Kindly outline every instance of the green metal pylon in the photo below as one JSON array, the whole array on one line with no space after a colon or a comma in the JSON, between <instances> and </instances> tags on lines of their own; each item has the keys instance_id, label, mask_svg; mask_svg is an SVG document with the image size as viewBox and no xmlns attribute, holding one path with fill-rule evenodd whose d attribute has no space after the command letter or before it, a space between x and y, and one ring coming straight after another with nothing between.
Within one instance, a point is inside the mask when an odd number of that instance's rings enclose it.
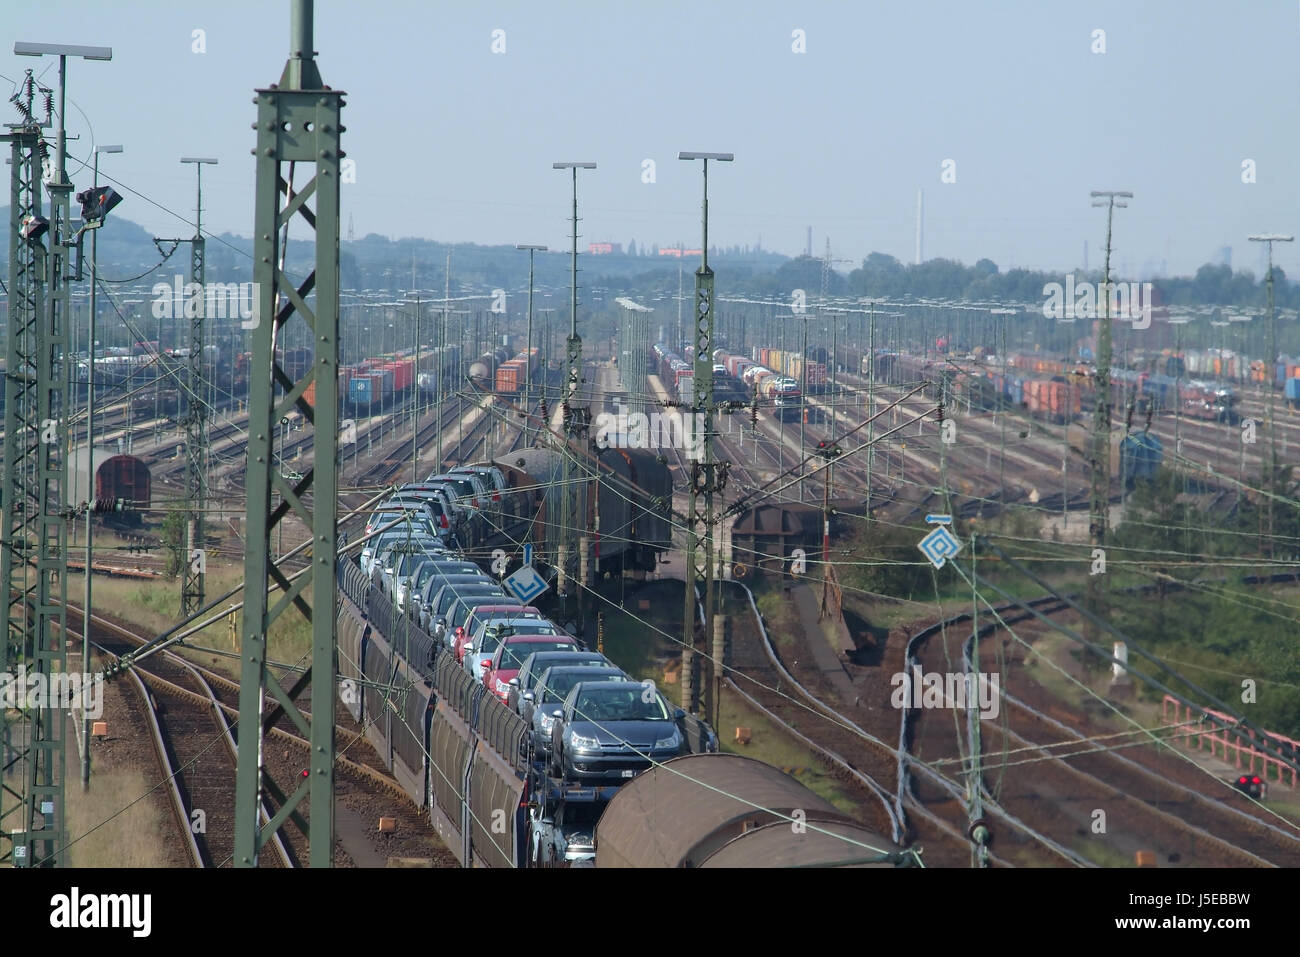
<instances>
[{"instance_id":1,"label":"green metal pylon","mask_svg":"<svg viewBox=\"0 0 1300 957\"><path fill-rule=\"evenodd\" d=\"M256 302L253 318L244 323L253 335L247 459L247 534L236 809L235 866L256 867L259 851L290 816L308 836L310 866L327 867L332 864L335 677L337 670L336 617L336 568L339 281L340 116L344 93L323 86L313 60L310 0L294 0L291 30L291 54L279 86L256 91L257 119L254 273ZM287 797L262 768L263 735L280 714L286 714L311 740L308 774ZM312 665L288 688L267 671L267 635L275 620L295 607L312 625ZM279 420L296 406L314 428L314 465L293 485L274 470ZM269 560L272 530L291 510L313 533L309 570L292 582ZM279 267L281 227L296 216L315 233L314 270L296 288ZM311 365L298 381L290 379L275 359L275 344L295 315L308 323L314 347ZM314 169L314 176L296 191L285 174L285 163ZM293 701L309 686L311 718L310 723ZM268 796L273 804L272 820L263 827L259 819L259 802ZM302 393L315 382L315 401L309 406ZM310 820L304 822L298 808L307 800Z\"/></svg>"}]
</instances>

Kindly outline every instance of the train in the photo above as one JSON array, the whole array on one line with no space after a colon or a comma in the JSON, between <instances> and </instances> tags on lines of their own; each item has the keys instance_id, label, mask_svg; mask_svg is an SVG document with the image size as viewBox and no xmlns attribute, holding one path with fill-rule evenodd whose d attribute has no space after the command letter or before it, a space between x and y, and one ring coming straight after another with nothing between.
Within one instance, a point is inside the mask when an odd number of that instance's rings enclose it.
<instances>
[{"instance_id":1,"label":"train","mask_svg":"<svg viewBox=\"0 0 1300 957\"><path fill-rule=\"evenodd\" d=\"M1157 436L1145 431L1140 433L1128 434L1120 443L1121 473L1124 477L1125 485L1130 488L1140 479L1145 480L1152 480L1163 463L1163 445Z\"/></svg>"},{"instance_id":2,"label":"train","mask_svg":"<svg viewBox=\"0 0 1300 957\"><path fill-rule=\"evenodd\" d=\"M751 357L753 361L770 369L775 373L794 380L810 393L824 392L827 384L827 366L825 360L817 361L792 350L782 350L757 346L752 349Z\"/></svg>"},{"instance_id":3,"label":"train","mask_svg":"<svg viewBox=\"0 0 1300 957\"><path fill-rule=\"evenodd\" d=\"M495 375L500 365L508 359L509 353L504 347L486 351L470 364L467 373L470 381L485 389L491 389L495 382Z\"/></svg>"},{"instance_id":4,"label":"train","mask_svg":"<svg viewBox=\"0 0 1300 957\"><path fill-rule=\"evenodd\" d=\"M105 524L122 527L139 527L142 523L142 512L152 508L152 476L148 465L138 457L118 452L110 445L98 446L90 451L82 445L72 450L69 463L77 499L89 498Z\"/></svg>"},{"instance_id":5,"label":"train","mask_svg":"<svg viewBox=\"0 0 1300 957\"><path fill-rule=\"evenodd\" d=\"M666 343L655 343L652 349L657 373L665 389L677 397L683 404L692 405L694 398L694 367L674 351Z\"/></svg>"},{"instance_id":6,"label":"train","mask_svg":"<svg viewBox=\"0 0 1300 957\"><path fill-rule=\"evenodd\" d=\"M514 867L561 866L571 860L603 867L830 865L844 862L846 843L880 849L886 853L862 859L863 866L900 866L913 860L886 836L870 831L778 769L746 756L719 753L717 736L706 724L679 711L675 717L685 753L612 784L569 783L538 758L525 720L460 666L453 652L401 612L350 556L336 566L340 598L337 614L341 705L360 724L384 763L462 866ZM554 450L535 449L510 462L486 463L510 474L520 521L512 531L522 538L547 525L551 471L564 465ZM629 483L616 498L638 496L663 516L664 549L670 545L667 508L673 492L667 469L652 456L611 448L599 459ZM599 528L616 543L661 533L627 525L604 496L606 486L619 484L607 476L601 483ZM815 828L790 828L795 812L800 820L819 823Z\"/></svg>"},{"instance_id":7,"label":"train","mask_svg":"<svg viewBox=\"0 0 1300 957\"><path fill-rule=\"evenodd\" d=\"M629 573L638 578L656 570L661 556L671 547L673 527L671 516L672 481L668 466L654 449L608 448L599 452L599 482L593 476L568 487L577 494L565 497L568 463L561 450L549 447L521 449L497 464L506 474L511 487L526 490L514 505L515 514L530 516L533 540L540 555L557 556L570 520L563 508L576 508L580 526L596 530L585 536L590 550L589 575Z\"/></svg>"},{"instance_id":8,"label":"train","mask_svg":"<svg viewBox=\"0 0 1300 957\"><path fill-rule=\"evenodd\" d=\"M774 416L781 420L798 420L803 407L802 393L797 379L779 373L763 364L757 358L751 359L719 349L713 353L714 361L722 366L727 374L739 380L749 396L757 395L761 405L771 409ZM775 350L755 350L761 353Z\"/></svg>"}]
</instances>

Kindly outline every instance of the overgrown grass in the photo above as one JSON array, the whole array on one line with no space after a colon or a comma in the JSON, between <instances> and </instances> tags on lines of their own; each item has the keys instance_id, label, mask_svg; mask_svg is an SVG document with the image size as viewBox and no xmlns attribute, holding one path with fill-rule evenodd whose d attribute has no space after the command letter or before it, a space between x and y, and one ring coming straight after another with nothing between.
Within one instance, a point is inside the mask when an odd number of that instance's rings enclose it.
<instances>
[{"instance_id":1,"label":"overgrown grass","mask_svg":"<svg viewBox=\"0 0 1300 957\"><path fill-rule=\"evenodd\" d=\"M180 579L147 581L96 576L93 583L92 600L94 613L130 623L146 637L153 637L174 628L181 620ZM268 656L271 661L300 666L310 664L311 626L296 608L290 607L272 624L268 637ZM216 618L212 623L187 639L186 643L237 654L243 627L243 608L233 611L236 638L232 641L229 617L213 612L203 619ZM209 563L205 583L208 602L230 591L244 579L242 566ZM175 650L220 672L237 678L240 665L238 659L214 655L178 645ZM68 592L70 601L80 602L84 595L84 577L78 574L70 574ZM238 591L222 606L227 608L244 600L244 592ZM272 606L278 601L278 590L272 595ZM310 591L302 595L310 607Z\"/></svg>"},{"instance_id":2,"label":"overgrown grass","mask_svg":"<svg viewBox=\"0 0 1300 957\"><path fill-rule=\"evenodd\" d=\"M171 863L161 849L174 839L173 824L149 799L138 800L156 784L135 768L106 768L94 766L90 791L82 791L77 770L78 752L70 729L66 760L68 769L65 805L67 834L75 841L68 847L68 866L79 868L105 867L124 868L155 868Z\"/></svg>"},{"instance_id":3,"label":"overgrown grass","mask_svg":"<svg viewBox=\"0 0 1300 957\"><path fill-rule=\"evenodd\" d=\"M849 815L857 816L861 803L822 768L803 743L792 737L739 697L724 688L722 692L718 733L721 750L757 759L786 771L815 793ZM735 729L739 727L750 728L751 739L748 745L735 743ZM809 729L810 735L815 737L815 731Z\"/></svg>"}]
</instances>

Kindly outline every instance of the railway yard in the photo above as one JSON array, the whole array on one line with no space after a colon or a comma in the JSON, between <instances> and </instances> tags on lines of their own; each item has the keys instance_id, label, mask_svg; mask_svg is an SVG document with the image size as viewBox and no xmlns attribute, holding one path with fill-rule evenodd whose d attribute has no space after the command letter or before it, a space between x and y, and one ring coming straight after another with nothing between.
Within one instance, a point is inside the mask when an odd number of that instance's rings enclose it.
<instances>
[{"instance_id":1,"label":"railway yard","mask_svg":"<svg viewBox=\"0 0 1300 957\"><path fill-rule=\"evenodd\" d=\"M239 158L184 156L198 176L192 210L161 174L121 168L88 127L98 100L65 114L65 84L85 96L83 61L113 61L111 48L16 42L8 147L11 204L0 325L5 335L0 559L0 869L75 871L86 889L108 870L237 870L737 868L875 870L868 893L920 871L1015 872L1057 914L1089 893L1024 871L1162 873L1161 892L1237 890L1203 877L1300 868L1300 284L1287 277L1290 234L1250 234L1266 270L1204 264L1192 277L1118 258L1155 243L1127 191L1093 191L1106 216L1103 267L1068 273L1065 309L1052 270L955 259L924 257L924 190L916 193L914 263L876 252L813 256L813 226L796 256L716 240L767 221L741 154L679 152L673 176L646 158L639 184L657 196L644 210L604 179L609 162L557 162L522 193L446 186L468 165L494 176L532 148L517 104L501 115L520 127L470 162L438 143L395 203L363 138L399 125L364 92L343 93L338 20L317 36L312 0L290 0L290 57L240 114ZM1050 259L1040 222L985 212L979 240L1009 263L998 229ZM701 172L700 249L647 239L661 214L687 230ZM434 243L395 211L410 206L477 241ZM942 244L958 242L956 189L932 199ZM553 244L484 245L479 218ZM228 77L193 82L237 100L250 84L218 53ZM1078 928L1139 910L1102 899ZM297 910L286 895L271 929L296 935ZM1097 234L1070 206L1050 227ZM626 213L638 240L606 242ZM392 908L346 917L372 927Z\"/></svg>"}]
</instances>

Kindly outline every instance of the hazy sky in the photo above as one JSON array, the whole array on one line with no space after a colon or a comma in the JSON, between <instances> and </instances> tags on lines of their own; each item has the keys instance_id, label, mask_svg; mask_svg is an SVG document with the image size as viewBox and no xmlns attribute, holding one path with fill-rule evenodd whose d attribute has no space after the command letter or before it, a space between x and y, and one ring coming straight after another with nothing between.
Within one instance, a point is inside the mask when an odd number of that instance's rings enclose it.
<instances>
[{"instance_id":1,"label":"hazy sky","mask_svg":"<svg viewBox=\"0 0 1300 957\"><path fill-rule=\"evenodd\" d=\"M1300 231L1300 56L1300 4L1297 0L1061 2L674 2L426 2L317 0L315 45L324 82L347 91L345 150L356 163L356 183L343 185L344 233L350 214L356 232L486 243L539 242L566 249L571 183L551 162L595 159L600 168L579 174L583 240L699 245L700 164L677 161L678 150L734 151L735 164L711 168L711 241L800 253L810 224L816 256L830 237L835 256L857 261L874 249L913 260L917 188L925 190L925 256L1059 270L1100 262L1105 212L1089 207L1090 189L1132 189L1132 206L1117 213L1116 263L1137 269L1166 260L1170 272L1188 272L1230 244L1235 267L1259 267L1248 233ZM277 81L288 50L288 0L67 2L0 0L0 75L5 89L33 65L53 86L55 61L12 56L13 40L113 46L112 63L73 61L69 71L71 153L85 157L92 141L124 144L126 153L102 158L101 167L161 205L193 219L194 173L177 162L182 154L217 156L222 165L205 169L205 222L214 231L251 232L253 89ZM163 235L185 234L178 218L129 196L120 213ZM1279 247L1278 263L1300 278L1300 248ZM941 182L944 160L955 160L956 183ZM645 159L655 160L655 183L641 182ZM195 29L205 30L206 53L193 53ZM505 53L493 53L493 30L504 30ZM1242 183L1245 160L1254 160L1256 183ZM806 53L792 52L795 30L803 31ZM1093 53L1095 30L1104 30L1105 53ZM79 189L91 178L71 165Z\"/></svg>"}]
</instances>

